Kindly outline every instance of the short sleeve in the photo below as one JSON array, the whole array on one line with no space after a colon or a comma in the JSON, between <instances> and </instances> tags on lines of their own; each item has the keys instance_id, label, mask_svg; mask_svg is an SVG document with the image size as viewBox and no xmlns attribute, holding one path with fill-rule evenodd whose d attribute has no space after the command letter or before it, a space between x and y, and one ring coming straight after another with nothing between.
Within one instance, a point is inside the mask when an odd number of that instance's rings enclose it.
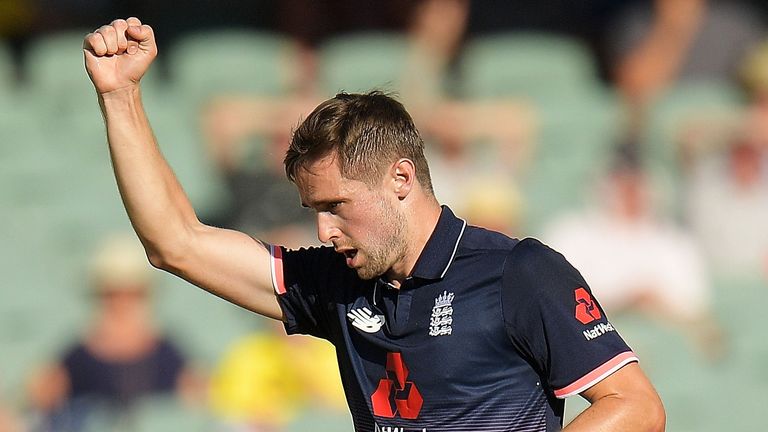
<instances>
[{"instance_id":1,"label":"short sleeve","mask_svg":"<svg viewBox=\"0 0 768 432\"><path fill-rule=\"evenodd\" d=\"M330 317L332 305L330 289L333 284L331 281L334 268L338 267L336 255L331 248L324 247L293 250L288 250L281 246L270 245L272 282L285 318L285 327L288 334L307 334L326 339L330 336Z\"/></svg>"},{"instance_id":2,"label":"short sleeve","mask_svg":"<svg viewBox=\"0 0 768 432\"><path fill-rule=\"evenodd\" d=\"M637 358L612 325L579 272L569 264L563 256L535 239L525 239L516 245L506 260L503 278L502 305L506 330L513 344L533 365L556 397L565 398L582 392Z\"/></svg>"}]
</instances>

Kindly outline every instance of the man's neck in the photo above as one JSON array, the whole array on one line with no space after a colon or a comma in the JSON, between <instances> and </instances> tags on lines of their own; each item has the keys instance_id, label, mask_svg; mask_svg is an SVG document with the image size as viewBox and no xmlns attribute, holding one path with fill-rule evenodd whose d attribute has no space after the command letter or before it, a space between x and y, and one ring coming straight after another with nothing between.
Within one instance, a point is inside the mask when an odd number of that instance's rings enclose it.
<instances>
[{"instance_id":1,"label":"man's neck","mask_svg":"<svg viewBox=\"0 0 768 432\"><path fill-rule=\"evenodd\" d=\"M411 275L419 258L436 227L440 217L442 209L436 199L430 198L422 201L408 208L407 219L408 240L404 256L386 273L385 279L391 283L394 287L399 288L402 282Z\"/></svg>"}]
</instances>

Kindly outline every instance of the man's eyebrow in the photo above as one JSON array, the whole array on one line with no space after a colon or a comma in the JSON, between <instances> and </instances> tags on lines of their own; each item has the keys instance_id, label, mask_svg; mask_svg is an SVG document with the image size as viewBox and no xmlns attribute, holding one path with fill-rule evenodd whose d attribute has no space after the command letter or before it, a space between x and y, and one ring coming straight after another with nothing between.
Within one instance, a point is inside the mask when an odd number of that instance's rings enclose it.
<instances>
[{"instance_id":1,"label":"man's eyebrow","mask_svg":"<svg viewBox=\"0 0 768 432\"><path fill-rule=\"evenodd\" d=\"M331 198L329 199L324 199L307 203L308 202L301 201L301 206L305 208L321 208L326 207L332 203L342 202L345 200L341 198Z\"/></svg>"}]
</instances>

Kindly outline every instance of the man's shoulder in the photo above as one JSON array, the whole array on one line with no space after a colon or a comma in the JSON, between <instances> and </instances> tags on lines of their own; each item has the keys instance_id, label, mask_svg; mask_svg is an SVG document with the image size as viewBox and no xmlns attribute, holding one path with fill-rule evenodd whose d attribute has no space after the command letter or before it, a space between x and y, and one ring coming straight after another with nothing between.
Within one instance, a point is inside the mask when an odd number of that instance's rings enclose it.
<instances>
[{"instance_id":1,"label":"man's shoulder","mask_svg":"<svg viewBox=\"0 0 768 432\"><path fill-rule=\"evenodd\" d=\"M319 270L332 272L339 271L345 272L348 268L344 262L344 256L336 252L333 247L325 246L310 246L294 249L282 248L284 261L291 267L296 266L304 270L321 271Z\"/></svg>"},{"instance_id":2,"label":"man's shoulder","mask_svg":"<svg viewBox=\"0 0 768 432\"><path fill-rule=\"evenodd\" d=\"M282 261L284 274L289 276L291 280L302 280L305 284L310 282L314 285L320 283L341 284L355 286L363 282L357 275L355 270L347 266L344 255L336 252L332 246L310 246L297 249L288 249L282 248Z\"/></svg>"},{"instance_id":3,"label":"man's shoulder","mask_svg":"<svg viewBox=\"0 0 768 432\"><path fill-rule=\"evenodd\" d=\"M498 232L475 226L468 226L460 248L460 253L467 255L481 254L485 256L496 256L503 265L505 272L530 271L534 272L549 268L555 269L560 268L565 260L562 255L539 240L532 237L514 238Z\"/></svg>"},{"instance_id":4,"label":"man's shoulder","mask_svg":"<svg viewBox=\"0 0 768 432\"><path fill-rule=\"evenodd\" d=\"M561 254L536 238L528 237L520 240L510 252L508 259L510 263L509 268L513 267L520 271L539 271L549 269L558 269L568 262Z\"/></svg>"},{"instance_id":5,"label":"man's shoulder","mask_svg":"<svg viewBox=\"0 0 768 432\"><path fill-rule=\"evenodd\" d=\"M468 225L460 245L461 248L466 251L472 251L492 253L500 253L502 254L511 252L517 245L526 239L521 239L509 236L505 234L478 226Z\"/></svg>"},{"instance_id":6,"label":"man's shoulder","mask_svg":"<svg viewBox=\"0 0 768 432\"><path fill-rule=\"evenodd\" d=\"M304 246L297 248L290 248L283 246L280 247L286 252L284 253L291 254L297 256L308 257L331 256L335 253L333 248L329 246Z\"/></svg>"}]
</instances>

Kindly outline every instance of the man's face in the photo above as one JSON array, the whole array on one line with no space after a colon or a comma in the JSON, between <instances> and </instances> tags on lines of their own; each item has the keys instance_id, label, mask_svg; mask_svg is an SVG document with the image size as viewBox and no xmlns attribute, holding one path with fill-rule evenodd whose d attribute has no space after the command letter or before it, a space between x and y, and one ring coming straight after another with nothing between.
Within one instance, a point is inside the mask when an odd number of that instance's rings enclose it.
<instances>
[{"instance_id":1,"label":"man's face","mask_svg":"<svg viewBox=\"0 0 768 432\"><path fill-rule=\"evenodd\" d=\"M405 219L397 205L397 197L388 187L387 174L380 183L372 187L361 181L342 177L335 156L328 156L320 159L298 173L296 183L304 206L314 209L317 214L318 239L323 243L332 243L336 251L345 255L347 265L357 271L359 278L370 279L383 275L406 256L407 248L407 236Z\"/></svg>"}]
</instances>

